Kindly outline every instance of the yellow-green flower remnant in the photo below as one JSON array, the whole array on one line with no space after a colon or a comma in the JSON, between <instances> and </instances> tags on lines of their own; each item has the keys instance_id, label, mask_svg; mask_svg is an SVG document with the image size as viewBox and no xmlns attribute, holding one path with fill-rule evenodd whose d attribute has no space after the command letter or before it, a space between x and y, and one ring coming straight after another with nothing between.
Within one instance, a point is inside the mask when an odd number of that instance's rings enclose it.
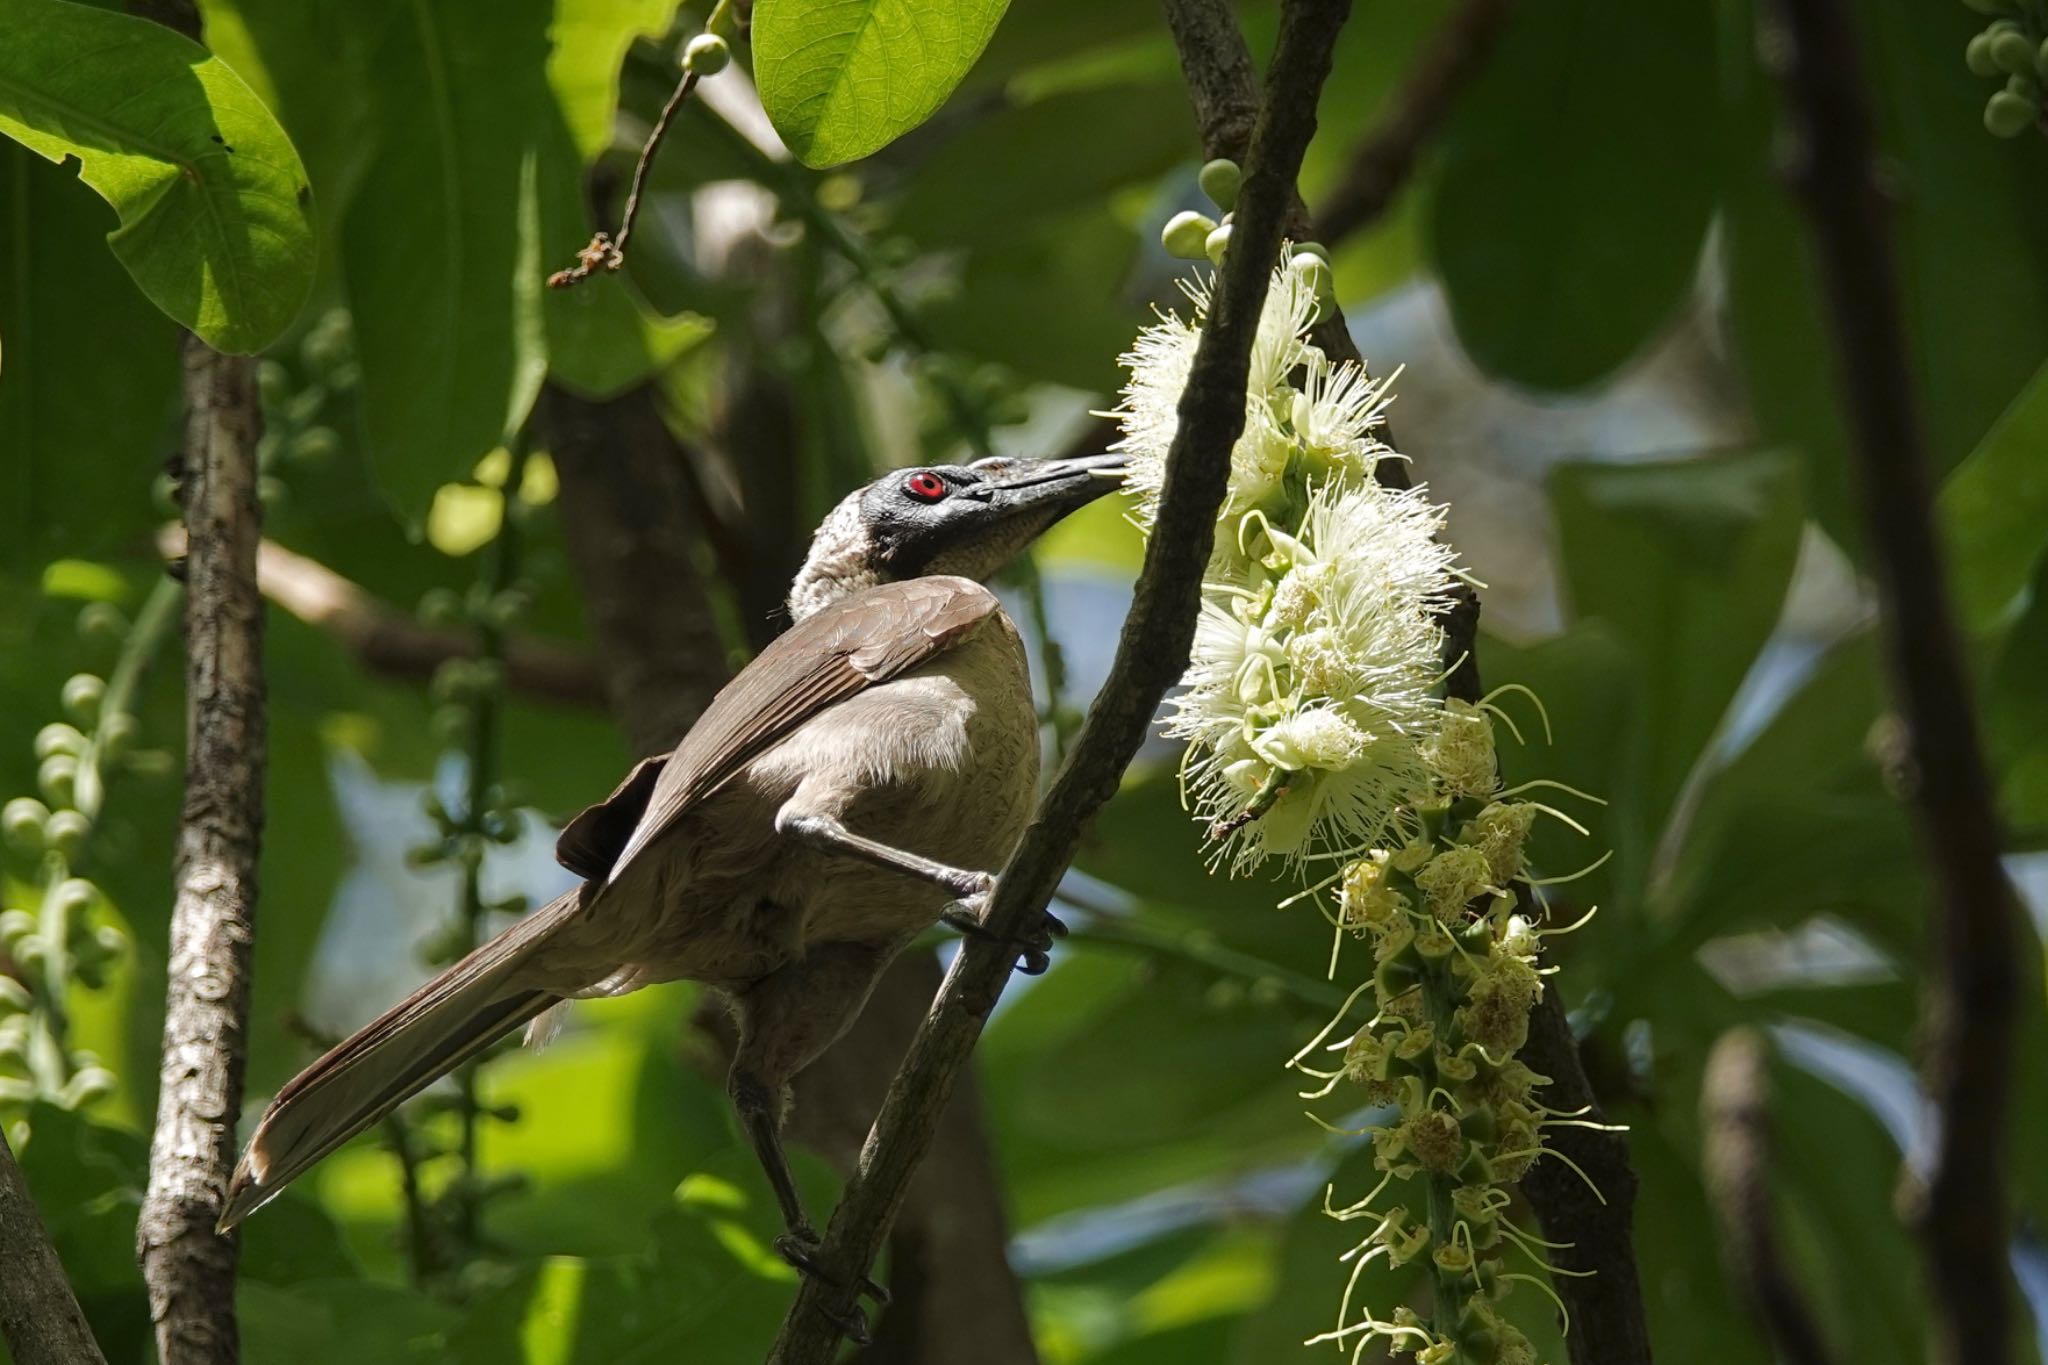
<instances>
[{"instance_id":1,"label":"yellow-green flower remnant","mask_svg":"<svg viewBox=\"0 0 2048 1365\"><path fill-rule=\"evenodd\" d=\"M1535 1351L1498 1305L1515 1283L1548 1284L1507 1264L1514 1247L1541 1267L1543 1243L1509 1221L1507 1186L1545 1152L1544 1127L1576 1119L1547 1111L1532 1094L1545 1081L1517 1059L1543 988L1539 932L1521 912L1526 843L1539 807L1500 789L1494 744L1495 707L1445 699L1442 617L1461 576L1440 535L1445 511L1421 489L1389 489L1374 477L1380 460L1401 458L1376 437L1391 384L1328 358L1308 337L1328 288L1329 268L1318 252L1295 250L1275 272L1253 350L1244 434L1233 449L1230 486L1208 570L1193 657L1167 731L1188 742L1181 775L1187 804L1208 828L1216 862L1243 873L1273 858L1321 876L1313 888L1343 943L1369 943L1374 968L1340 1013L1290 1064L1321 1082L1307 1097L1386 1108L1387 1120L1369 1128L1380 1186L1331 1215L1362 1226L1335 1328L1314 1338L1359 1359L1376 1343L1428 1365L1528 1365ZM1187 285L1193 318L1163 314L1126 355L1119 449L1132 455L1139 525L1150 528L1184 385L1209 301L1206 285ZM1381 1317L1352 1305L1363 1268L1373 1262L1426 1265L1433 1290L1427 1317L1406 1306ZM1353 1012L1367 997L1375 1007L1362 1025Z\"/></svg>"}]
</instances>

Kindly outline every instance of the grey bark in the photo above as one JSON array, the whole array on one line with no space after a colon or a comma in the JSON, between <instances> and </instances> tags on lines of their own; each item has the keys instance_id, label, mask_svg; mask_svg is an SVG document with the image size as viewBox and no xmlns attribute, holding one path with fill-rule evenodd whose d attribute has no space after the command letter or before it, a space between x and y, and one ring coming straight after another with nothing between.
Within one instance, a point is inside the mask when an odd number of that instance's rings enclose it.
<instances>
[{"instance_id":1,"label":"grey bark","mask_svg":"<svg viewBox=\"0 0 2048 1365\"><path fill-rule=\"evenodd\" d=\"M4 1134L0 1134L0 1332L16 1365L105 1365L104 1358L94 1339Z\"/></svg>"},{"instance_id":2,"label":"grey bark","mask_svg":"<svg viewBox=\"0 0 2048 1365\"><path fill-rule=\"evenodd\" d=\"M186 527L187 764L185 797L177 843L158 1113L151 1150L149 1183L138 1224L138 1246L161 1358L168 1365L232 1362L239 1357L234 1298L236 1243L214 1232L233 1164L246 1054L249 977L263 808L265 722L262 665L263 606L254 572L260 535L256 449L261 423L252 359L224 356L189 336L183 347L186 410L183 495Z\"/></svg>"}]
</instances>

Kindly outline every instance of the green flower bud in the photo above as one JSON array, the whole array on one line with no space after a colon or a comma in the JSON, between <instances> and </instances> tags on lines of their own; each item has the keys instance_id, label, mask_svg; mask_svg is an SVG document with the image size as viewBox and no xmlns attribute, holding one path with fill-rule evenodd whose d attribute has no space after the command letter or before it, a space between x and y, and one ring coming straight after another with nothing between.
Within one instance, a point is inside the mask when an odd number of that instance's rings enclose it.
<instances>
[{"instance_id":1,"label":"green flower bud","mask_svg":"<svg viewBox=\"0 0 2048 1365\"><path fill-rule=\"evenodd\" d=\"M102 954L109 958L119 958L128 948L128 936L118 927L111 924L103 924L94 929L90 939Z\"/></svg>"},{"instance_id":2,"label":"green flower bud","mask_svg":"<svg viewBox=\"0 0 2048 1365\"><path fill-rule=\"evenodd\" d=\"M77 616L76 629L80 639L89 643L106 646L118 645L125 637L130 627L128 619L118 607L108 602L91 602L82 608Z\"/></svg>"},{"instance_id":3,"label":"green flower bud","mask_svg":"<svg viewBox=\"0 0 2048 1365\"><path fill-rule=\"evenodd\" d=\"M465 618L461 598L456 592L446 588L435 588L429 590L421 597L417 613L426 624L446 628L462 624Z\"/></svg>"},{"instance_id":4,"label":"green flower bud","mask_svg":"<svg viewBox=\"0 0 2048 1365\"><path fill-rule=\"evenodd\" d=\"M1965 51L1965 64L1972 73L1980 77L1991 77L1999 74L1999 69L1991 54L1992 40L1990 34L1981 32L1970 38Z\"/></svg>"},{"instance_id":5,"label":"green flower bud","mask_svg":"<svg viewBox=\"0 0 2048 1365\"><path fill-rule=\"evenodd\" d=\"M293 463L312 466L328 463L340 453L342 443L339 434L331 427L321 425L310 427L296 435L284 449L284 458Z\"/></svg>"},{"instance_id":6,"label":"green flower bud","mask_svg":"<svg viewBox=\"0 0 2048 1365\"><path fill-rule=\"evenodd\" d=\"M258 387L261 400L266 407L276 407L285 401L291 390L291 375L283 364L274 360L265 359L259 362L257 372Z\"/></svg>"},{"instance_id":7,"label":"green flower bud","mask_svg":"<svg viewBox=\"0 0 2048 1365\"><path fill-rule=\"evenodd\" d=\"M33 747L36 758L40 761L56 754L64 754L76 757L82 755L87 745L86 736L77 728L65 722L53 722L42 727L35 736Z\"/></svg>"},{"instance_id":8,"label":"green flower bud","mask_svg":"<svg viewBox=\"0 0 2048 1365\"><path fill-rule=\"evenodd\" d=\"M2040 105L2040 85L2031 73L2015 73L2007 78L2005 90L2025 100L2038 109Z\"/></svg>"},{"instance_id":9,"label":"green flower bud","mask_svg":"<svg viewBox=\"0 0 2048 1365\"><path fill-rule=\"evenodd\" d=\"M45 828L45 837L49 846L69 860L76 860L82 853L91 830L91 821L81 812L74 810L61 810L49 816Z\"/></svg>"},{"instance_id":10,"label":"green flower bud","mask_svg":"<svg viewBox=\"0 0 2048 1365\"><path fill-rule=\"evenodd\" d=\"M31 856L41 852L45 844L50 810L41 802L29 796L9 800L0 811L0 833L9 847L22 854Z\"/></svg>"},{"instance_id":11,"label":"green flower bud","mask_svg":"<svg viewBox=\"0 0 2048 1365\"><path fill-rule=\"evenodd\" d=\"M2038 107L2027 99L2008 90L2004 90L1993 94L1987 103L1984 114L1984 124L1988 131L1997 137L2008 138L2017 137L2033 124L2038 116Z\"/></svg>"},{"instance_id":12,"label":"green flower bud","mask_svg":"<svg viewBox=\"0 0 2048 1365\"><path fill-rule=\"evenodd\" d=\"M1997 68L2011 74L2033 76L2035 68L2036 45L2022 32L2007 30L1991 38L1989 46L1990 57Z\"/></svg>"},{"instance_id":13,"label":"green flower bud","mask_svg":"<svg viewBox=\"0 0 2048 1365\"><path fill-rule=\"evenodd\" d=\"M484 616L485 623L501 631L511 629L531 607L531 596L521 589L507 589L494 595L486 605Z\"/></svg>"},{"instance_id":14,"label":"green flower bud","mask_svg":"<svg viewBox=\"0 0 2048 1365\"><path fill-rule=\"evenodd\" d=\"M81 725L90 725L97 719L106 688L105 680L89 672L72 675L62 686L61 703L65 711Z\"/></svg>"},{"instance_id":15,"label":"green flower bud","mask_svg":"<svg viewBox=\"0 0 2048 1365\"><path fill-rule=\"evenodd\" d=\"M430 723L432 731L437 741L445 747L458 747L466 742L469 728L469 715L462 706L449 704L437 707L432 715Z\"/></svg>"},{"instance_id":16,"label":"green flower bud","mask_svg":"<svg viewBox=\"0 0 2048 1365\"><path fill-rule=\"evenodd\" d=\"M38 790L53 807L64 807L73 804L79 760L67 754L54 754L42 761L38 771Z\"/></svg>"},{"instance_id":17,"label":"green flower bud","mask_svg":"<svg viewBox=\"0 0 2048 1365\"><path fill-rule=\"evenodd\" d=\"M0 946L19 959L22 955L22 945L31 940L38 927L36 917L29 911L16 908L0 912Z\"/></svg>"},{"instance_id":18,"label":"green flower bud","mask_svg":"<svg viewBox=\"0 0 2048 1365\"><path fill-rule=\"evenodd\" d=\"M687 42L682 53L681 64L683 69L700 77L713 76L726 68L730 60L730 49L725 39L711 33L700 33Z\"/></svg>"},{"instance_id":19,"label":"green flower bud","mask_svg":"<svg viewBox=\"0 0 2048 1365\"><path fill-rule=\"evenodd\" d=\"M74 877L66 879L58 885L53 894L54 907L68 919L82 915L91 908L98 898L98 890L91 882L83 878Z\"/></svg>"},{"instance_id":20,"label":"green flower bud","mask_svg":"<svg viewBox=\"0 0 2048 1365\"><path fill-rule=\"evenodd\" d=\"M1222 210L1233 210L1241 187L1242 173L1236 162L1226 159L1215 159L1205 164L1198 174L1198 183L1203 193Z\"/></svg>"},{"instance_id":21,"label":"green flower bud","mask_svg":"<svg viewBox=\"0 0 2048 1365\"><path fill-rule=\"evenodd\" d=\"M1183 211L1170 218L1162 230L1161 238L1164 249L1176 258L1188 260L1205 259L1208 236L1216 230L1217 224L1207 216L1193 211Z\"/></svg>"},{"instance_id":22,"label":"green flower bud","mask_svg":"<svg viewBox=\"0 0 2048 1365\"><path fill-rule=\"evenodd\" d=\"M1979 13L1996 16L2011 13L2011 6L2009 0L1962 0L1967 7Z\"/></svg>"},{"instance_id":23,"label":"green flower bud","mask_svg":"<svg viewBox=\"0 0 2048 1365\"><path fill-rule=\"evenodd\" d=\"M65 1085L57 1098L58 1106L71 1110L83 1108L101 1100L112 1094L117 1084L115 1076L103 1067L88 1067L75 1074Z\"/></svg>"},{"instance_id":24,"label":"green flower bud","mask_svg":"<svg viewBox=\"0 0 2048 1365\"><path fill-rule=\"evenodd\" d=\"M1209 234L1204 245L1204 252L1212 264L1220 268L1231 236L1231 226L1226 222Z\"/></svg>"},{"instance_id":25,"label":"green flower bud","mask_svg":"<svg viewBox=\"0 0 2048 1365\"><path fill-rule=\"evenodd\" d=\"M100 751L107 759L118 762L131 752L140 733L139 724L134 716L127 714L115 714L105 718L99 728L98 734Z\"/></svg>"},{"instance_id":26,"label":"green flower bud","mask_svg":"<svg viewBox=\"0 0 2048 1365\"><path fill-rule=\"evenodd\" d=\"M32 1002L32 996L26 986L12 976L0 974L0 1012L17 1013L28 1009Z\"/></svg>"}]
</instances>

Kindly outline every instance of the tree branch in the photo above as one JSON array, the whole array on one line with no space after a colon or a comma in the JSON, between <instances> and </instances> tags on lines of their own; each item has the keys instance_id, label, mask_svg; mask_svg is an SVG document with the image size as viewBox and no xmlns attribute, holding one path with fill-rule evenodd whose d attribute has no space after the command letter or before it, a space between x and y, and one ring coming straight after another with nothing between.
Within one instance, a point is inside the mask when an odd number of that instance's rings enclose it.
<instances>
[{"instance_id":1,"label":"tree branch","mask_svg":"<svg viewBox=\"0 0 2048 1365\"><path fill-rule=\"evenodd\" d=\"M1111 670L1066 761L999 881L985 919L992 939L965 942L889 1091L819 1253L848 1288L833 1288L818 1278L805 1278L768 1358L775 1365L825 1365L834 1355L855 1280L871 1266L987 1017L1012 970L1014 955L1002 947L1046 907L1090 820L1115 791L1167 688L1180 676L1192 641L1201 584L1227 479L1229 452L1242 429L1250 348L1303 154L1314 130L1316 104L1350 0L1291 0L1284 8L1264 106L1254 130L1229 253L1183 396L1158 518Z\"/></svg>"},{"instance_id":2,"label":"tree branch","mask_svg":"<svg viewBox=\"0 0 2048 1365\"><path fill-rule=\"evenodd\" d=\"M1594 1273L1557 1277L1556 1288L1570 1308L1574 1329L1567 1342L1575 1365L1648 1365L1650 1350L1633 1242L1632 1215L1638 1182L1620 1134L1564 1126L1545 1139L1580 1168L1601 1191L1597 1197L1563 1162L1540 1162L1523 1178L1522 1187L1552 1241L1572 1244L1551 1258L1561 1269ZM1228 0L1163 0L1209 157L1236 155L1232 137L1255 98L1248 52ZM1544 1103L1561 1111L1580 1111L1597 1120L1601 1116L1556 988L1546 989L1533 1010L1524 1061L1552 1081L1543 1092ZM1470 702L1484 695L1476 655L1480 603L1475 593L1462 585L1445 619L1448 694ZM1312 338L1332 359L1362 362L1340 312L1331 306ZM1406 486L1410 478L1406 461L1384 460L1378 466L1379 477L1394 487ZM1289 231L1306 236L1306 215L1296 196L1289 221Z\"/></svg>"},{"instance_id":3,"label":"tree branch","mask_svg":"<svg viewBox=\"0 0 2048 1365\"><path fill-rule=\"evenodd\" d=\"M435 629L379 598L326 565L263 538L257 552L258 587L264 597L304 623L334 637L366 671L394 678L426 680L446 661L479 657L480 641L468 632ZM512 635L505 640L506 685L515 693L567 706L599 708L605 704L605 685L594 660L574 647L534 636ZM171 526L159 538L159 551L168 561L184 557L186 540L182 527Z\"/></svg>"},{"instance_id":4,"label":"tree branch","mask_svg":"<svg viewBox=\"0 0 2048 1365\"><path fill-rule=\"evenodd\" d=\"M1891 206L1873 174L1875 136L1850 15L1837 0L1779 0L1784 30L1769 48L1779 60L1796 137L1789 178L1808 211L1832 329L1841 394L1851 434L1895 693L1910 737L1911 799L1936 889L1930 917L1936 957L1923 994L1924 1084L1938 1110L1933 1167L1915 1215L1935 1297L1935 1358L1947 1365L1994 1365L2011 1359L2005 1133L2020 977L2019 912L2000 864L2000 830L1931 513L1933 489L1908 349L1890 233Z\"/></svg>"},{"instance_id":5,"label":"tree branch","mask_svg":"<svg viewBox=\"0 0 2048 1365\"><path fill-rule=\"evenodd\" d=\"M186 608L188 720L186 793L177 846L159 1102L147 1191L138 1223L138 1247L164 1365L235 1361L238 1351L234 1301L235 1241L214 1231L232 1166L246 1052L248 995L264 779L263 609L254 574L260 529L256 449L261 423L253 359L223 356L189 335L183 342L186 413L183 496L188 539Z\"/></svg>"},{"instance_id":6,"label":"tree branch","mask_svg":"<svg viewBox=\"0 0 2048 1365\"><path fill-rule=\"evenodd\" d=\"M1768 1045L1758 1031L1742 1027L1722 1035L1710 1053L1701 1094L1702 1157L1706 1183L1721 1230L1723 1253L1735 1281L1747 1296L1780 1360L1789 1365L1832 1365L1832 1359L1805 1298L1784 1259L1775 1224L1770 1182L1772 1136Z\"/></svg>"},{"instance_id":7,"label":"tree branch","mask_svg":"<svg viewBox=\"0 0 2048 1365\"><path fill-rule=\"evenodd\" d=\"M1377 221L1391 205L1411 175L1423 147L1439 132L1462 91L1483 66L1514 7L1514 0L1467 0L1439 26L1390 100L1387 111L1354 150L1342 178L1314 216L1317 239L1331 247Z\"/></svg>"},{"instance_id":8,"label":"tree branch","mask_svg":"<svg viewBox=\"0 0 2048 1365\"><path fill-rule=\"evenodd\" d=\"M104 1357L93 1337L10 1148L0 1132L0 1333L16 1365L105 1365Z\"/></svg>"}]
</instances>

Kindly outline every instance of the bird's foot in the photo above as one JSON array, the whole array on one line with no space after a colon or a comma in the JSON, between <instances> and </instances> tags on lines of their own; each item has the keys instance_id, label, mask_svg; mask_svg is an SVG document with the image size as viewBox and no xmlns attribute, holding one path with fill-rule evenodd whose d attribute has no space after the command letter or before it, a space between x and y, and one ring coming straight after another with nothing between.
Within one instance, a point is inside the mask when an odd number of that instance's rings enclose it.
<instances>
[{"instance_id":1,"label":"bird's foot","mask_svg":"<svg viewBox=\"0 0 2048 1365\"><path fill-rule=\"evenodd\" d=\"M774 1246L778 1254L801 1274L834 1288L845 1288L846 1281L826 1267L820 1258L821 1239L813 1229L802 1225L775 1239ZM843 1313L829 1307L820 1308L856 1346L870 1345L871 1337L865 1315L857 1303L849 1306ZM887 1289L864 1274L857 1280L857 1292L870 1298L880 1307L886 1307L892 1299Z\"/></svg>"},{"instance_id":2,"label":"bird's foot","mask_svg":"<svg viewBox=\"0 0 2048 1365\"><path fill-rule=\"evenodd\" d=\"M1042 975L1050 965L1050 950L1057 939L1065 937L1068 931L1066 925L1049 911L1043 911L1033 929L1007 941L1018 953L1017 970L1026 975ZM942 915L942 922L966 936L987 941L998 941L999 937L986 926L983 919L987 906L987 896L965 899Z\"/></svg>"}]
</instances>

